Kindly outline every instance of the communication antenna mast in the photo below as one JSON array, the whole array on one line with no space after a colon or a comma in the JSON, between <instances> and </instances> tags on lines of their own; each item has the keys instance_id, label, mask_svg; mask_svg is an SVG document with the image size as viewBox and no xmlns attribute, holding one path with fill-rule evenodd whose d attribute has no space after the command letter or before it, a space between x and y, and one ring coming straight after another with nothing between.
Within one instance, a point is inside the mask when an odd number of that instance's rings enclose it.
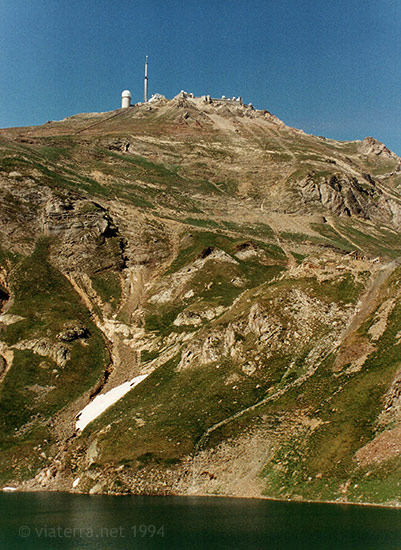
<instances>
[{"instance_id":1,"label":"communication antenna mast","mask_svg":"<svg viewBox=\"0 0 401 550\"><path fill-rule=\"evenodd\" d=\"M145 68L144 87L144 101L146 104L147 100L148 84L148 57L146 54L145 63Z\"/></svg>"}]
</instances>

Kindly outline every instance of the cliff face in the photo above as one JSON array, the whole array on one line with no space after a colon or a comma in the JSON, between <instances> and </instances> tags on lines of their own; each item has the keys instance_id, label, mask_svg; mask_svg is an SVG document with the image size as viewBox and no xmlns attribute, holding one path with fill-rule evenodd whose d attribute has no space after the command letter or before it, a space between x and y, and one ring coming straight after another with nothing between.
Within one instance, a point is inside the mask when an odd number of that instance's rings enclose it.
<instances>
[{"instance_id":1,"label":"cliff face","mask_svg":"<svg viewBox=\"0 0 401 550\"><path fill-rule=\"evenodd\" d=\"M400 377L399 350L401 330L400 287L401 159L371 137L359 142L338 142L308 135L288 127L267 111L255 111L245 106L213 104L194 98L179 97L110 113L79 115L39 127L0 130L0 482L26 489L74 490L79 492L209 494L399 503L400 437ZM81 431L76 430L76 417L89 402L141 374L148 376Z\"/></svg>"}]
</instances>

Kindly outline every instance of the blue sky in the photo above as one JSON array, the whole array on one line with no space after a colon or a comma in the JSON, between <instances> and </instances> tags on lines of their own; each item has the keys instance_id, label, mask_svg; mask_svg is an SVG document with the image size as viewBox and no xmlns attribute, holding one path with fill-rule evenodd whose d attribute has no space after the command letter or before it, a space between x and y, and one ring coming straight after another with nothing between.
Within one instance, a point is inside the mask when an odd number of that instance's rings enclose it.
<instances>
[{"instance_id":1,"label":"blue sky","mask_svg":"<svg viewBox=\"0 0 401 550\"><path fill-rule=\"evenodd\" d=\"M126 88L131 90L134 101L142 101L144 55L149 54L149 91L172 97L182 89L201 95L240 95L257 108L267 109L289 124L311 133L338 139L360 139L371 134L401 155L401 0L105 0L0 0L0 127L39 124L81 112L112 110L119 107L121 91Z\"/></svg>"}]
</instances>

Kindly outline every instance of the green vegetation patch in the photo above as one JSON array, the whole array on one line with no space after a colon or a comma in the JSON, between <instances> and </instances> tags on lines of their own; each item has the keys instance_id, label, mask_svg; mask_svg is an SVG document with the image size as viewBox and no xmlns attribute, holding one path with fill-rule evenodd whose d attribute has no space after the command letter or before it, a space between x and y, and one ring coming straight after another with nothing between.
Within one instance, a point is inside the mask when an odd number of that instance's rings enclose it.
<instances>
[{"instance_id":1,"label":"green vegetation patch","mask_svg":"<svg viewBox=\"0 0 401 550\"><path fill-rule=\"evenodd\" d=\"M345 239L328 224L323 224L311 223L311 228L318 233L325 239L326 239L333 245L337 248L341 250L348 251L354 250L355 246L349 241Z\"/></svg>"},{"instance_id":2,"label":"green vegetation patch","mask_svg":"<svg viewBox=\"0 0 401 550\"><path fill-rule=\"evenodd\" d=\"M188 266L195 260L203 259L205 264L192 274L181 294L167 303L158 305L150 302L147 305L147 314L145 318L145 328L164 336L168 335L173 330L177 332L194 330L193 325L175 327L172 322L188 305L188 301L183 299L183 295L191 289L194 296L193 301L198 307L230 306L237 297L247 288L252 288L266 283L277 277L285 267L277 262L276 250L273 251L273 258L269 257L270 249L269 245L263 246L250 258L246 260L236 259L235 254L243 247L253 247L249 242L244 243L230 237L216 233L204 232L197 232L185 235L181 250L165 274L170 275ZM212 253L216 250L222 250L233 259L232 263L226 258L215 258Z\"/></svg>"},{"instance_id":3,"label":"green vegetation patch","mask_svg":"<svg viewBox=\"0 0 401 550\"><path fill-rule=\"evenodd\" d=\"M143 362L143 363L151 361L157 358L160 354L158 350L153 350L149 351L147 350L143 350L139 353L141 353L141 362Z\"/></svg>"},{"instance_id":4,"label":"green vegetation patch","mask_svg":"<svg viewBox=\"0 0 401 550\"><path fill-rule=\"evenodd\" d=\"M89 436L101 425L112 424L113 437L101 436L102 460L109 462L117 462L123 458L142 461L154 454L164 461L177 459L190 452L208 427L257 401L265 391L239 369L229 362L194 367L180 372L176 371L178 357L159 368L96 421L88 426L83 435ZM230 376L235 372L240 381L230 383ZM139 429L134 418L141 418L145 424Z\"/></svg>"},{"instance_id":5,"label":"green vegetation patch","mask_svg":"<svg viewBox=\"0 0 401 550\"><path fill-rule=\"evenodd\" d=\"M333 280L329 280L317 282L315 279L313 284L316 294L318 297L328 303L336 303L340 305L349 303L356 304L363 289L362 283L356 283L354 277L349 272Z\"/></svg>"},{"instance_id":6,"label":"green vegetation patch","mask_svg":"<svg viewBox=\"0 0 401 550\"><path fill-rule=\"evenodd\" d=\"M44 156L33 149L14 156L6 156L0 157L0 171L19 171L23 177L28 177L41 185L45 184L54 189L82 190L89 192L93 195L110 196L110 189L101 185L96 181L80 173L78 169L79 165L72 160L62 164L50 159L49 152ZM61 155L60 151L54 156Z\"/></svg>"},{"instance_id":7,"label":"green vegetation patch","mask_svg":"<svg viewBox=\"0 0 401 550\"><path fill-rule=\"evenodd\" d=\"M119 274L111 270L107 270L93 275L92 274L91 279L93 287L104 303L108 303L112 305L115 310L120 302L122 289L121 288L121 282Z\"/></svg>"},{"instance_id":8,"label":"green vegetation patch","mask_svg":"<svg viewBox=\"0 0 401 550\"><path fill-rule=\"evenodd\" d=\"M170 266L166 274L174 273L201 255L204 250L208 248L219 248L225 251L233 250L235 241L233 238L216 233L205 231L196 231L185 235L182 248L180 250L177 256Z\"/></svg>"},{"instance_id":9,"label":"green vegetation patch","mask_svg":"<svg viewBox=\"0 0 401 550\"><path fill-rule=\"evenodd\" d=\"M107 155L119 161L118 168L120 170L129 170L131 176L145 181L149 181L156 184L161 184L169 186L181 183L182 184L186 181L179 175L177 166L170 166L168 167L163 164L153 162L143 157L132 155L122 154L103 149L103 154Z\"/></svg>"},{"instance_id":10,"label":"green vegetation patch","mask_svg":"<svg viewBox=\"0 0 401 550\"><path fill-rule=\"evenodd\" d=\"M266 495L281 497L301 495L305 498L333 500L344 497L355 502L392 503L399 501L400 489L398 481L401 463L399 457L389 459L381 464L373 463L365 467L360 467L355 459L356 451L371 441L378 433L376 421L383 408L383 398L400 368L398 337L401 320L401 305L397 302L388 319L386 330L377 343L377 349L368 357L361 371L335 376L332 369L335 357L331 355L321 364L315 374L298 389L290 390L277 401L264 408L269 414L303 410L308 410L308 416L318 422L313 430L301 423L287 428L292 437L285 436L271 459L267 463L263 474L266 480ZM392 290L400 274L394 273L387 286Z\"/></svg>"},{"instance_id":11,"label":"green vegetation patch","mask_svg":"<svg viewBox=\"0 0 401 550\"><path fill-rule=\"evenodd\" d=\"M199 219L189 218L185 218L184 222L191 225L199 227L214 228L218 228L219 224L212 220Z\"/></svg>"},{"instance_id":12,"label":"green vegetation patch","mask_svg":"<svg viewBox=\"0 0 401 550\"><path fill-rule=\"evenodd\" d=\"M384 461L381 463L371 463L364 467L356 468L350 477L349 489L347 494L349 499L354 502L371 503L385 503L399 505L401 498L401 456L396 456Z\"/></svg>"},{"instance_id":13,"label":"green vegetation patch","mask_svg":"<svg viewBox=\"0 0 401 550\"><path fill-rule=\"evenodd\" d=\"M2 330L1 339L11 345L29 341L44 340L55 346L64 346L71 358L61 367L47 354L40 355L28 349L15 349L13 363L1 385L0 392L0 451L12 447L18 455L20 445L33 446L38 443L36 433L43 434L39 427L46 427L49 418L87 389L91 388L104 372L109 360L108 354L101 334L91 320L88 312L67 280L50 265L48 258L50 240L44 239L39 241L32 255L22 260L12 272L11 285L15 298L9 313L21 316L23 320L17 322ZM72 322L85 326L88 331L87 338L64 342L56 336L65 329L65 323ZM10 456L0 453L0 465L4 461L10 460ZM55 435L50 433L47 439L49 443Z\"/></svg>"}]
</instances>

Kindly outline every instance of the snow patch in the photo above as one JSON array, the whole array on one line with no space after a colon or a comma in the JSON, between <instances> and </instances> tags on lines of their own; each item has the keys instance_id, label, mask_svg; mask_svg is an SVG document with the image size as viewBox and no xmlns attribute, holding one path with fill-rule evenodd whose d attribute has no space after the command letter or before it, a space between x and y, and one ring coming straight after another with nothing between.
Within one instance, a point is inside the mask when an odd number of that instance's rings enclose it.
<instances>
[{"instance_id":1,"label":"snow patch","mask_svg":"<svg viewBox=\"0 0 401 550\"><path fill-rule=\"evenodd\" d=\"M79 477L75 479L72 485L73 488L76 488L79 483L80 479L80 477Z\"/></svg>"},{"instance_id":2,"label":"snow patch","mask_svg":"<svg viewBox=\"0 0 401 550\"><path fill-rule=\"evenodd\" d=\"M134 387L145 379L149 375L147 374L135 377L131 380L120 385L114 388L108 392L97 396L83 409L79 413L76 418L76 429L81 431L108 408L114 404Z\"/></svg>"}]
</instances>

